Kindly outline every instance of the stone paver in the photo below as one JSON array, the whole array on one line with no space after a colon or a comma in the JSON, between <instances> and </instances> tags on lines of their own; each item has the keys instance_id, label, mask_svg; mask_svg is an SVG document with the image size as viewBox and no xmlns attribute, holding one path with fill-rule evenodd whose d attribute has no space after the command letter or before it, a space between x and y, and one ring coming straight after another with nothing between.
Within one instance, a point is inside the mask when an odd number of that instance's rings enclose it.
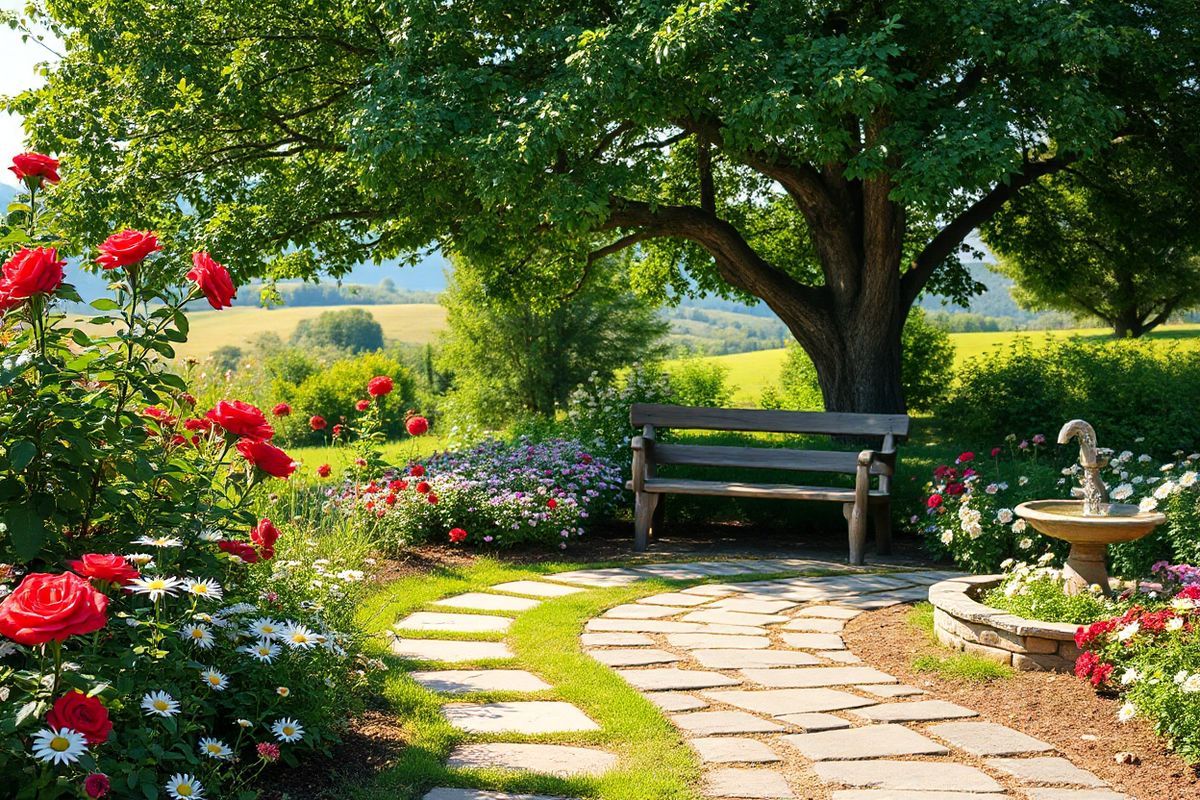
<instances>
[{"instance_id":1,"label":"stone paver","mask_svg":"<svg viewBox=\"0 0 1200 800\"><path fill-rule=\"evenodd\" d=\"M589 655L604 664L612 667L631 666L639 666L651 664L676 662L681 660L679 656L661 649L639 647L641 648L621 649L593 650L589 651Z\"/></svg>"},{"instance_id":2,"label":"stone paver","mask_svg":"<svg viewBox=\"0 0 1200 800\"><path fill-rule=\"evenodd\" d=\"M534 608L542 602L536 599L516 597L478 592L470 592L435 601L434 605L489 611L506 611L521 612Z\"/></svg>"},{"instance_id":3,"label":"stone paver","mask_svg":"<svg viewBox=\"0 0 1200 800\"><path fill-rule=\"evenodd\" d=\"M515 656L503 642L485 642L449 640L395 638L392 643L391 648L394 654L403 658L418 660L453 662L479 661L493 659L509 659Z\"/></svg>"},{"instance_id":4,"label":"stone paver","mask_svg":"<svg viewBox=\"0 0 1200 800\"><path fill-rule=\"evenodd\" d=\"M804 667L796 668L744 669L740 672L749 682L763 686L775 688L797 688L879 683L894 683L898 680L893 676L873 668L849 666L845 667Z\"/></svg>"},{"instance_id":5,"label":"stone paver","mask_svg":"<svg viewBox=\"0 0 1200 800\"><path fill-rule=\"evenodd\" d=\"M1133 800L1130 796L1123 793L1108 790L1090 789L1033 788L1023 790L1030 800Z\"/></svg>"},{"instance_id":6,"label":"stone paver","mask_svg":"<svg viewBox=\"0 0 1200 800\"><path fill-rule=\"evenodd\" d=\"M928 728L928 732L947 742L976 756L1004 756L1053 750L1052 745L1005 726L989 722L955 722L935 725Z\"/></svg>"},{"instance_id":7,"label":"stone paver","mask_svg":"<svg viewBox=\"0 0 1200 800\"><path fill-rule=\"evenodd\" d=\"M654 605L682 607L689 607L701 605L712 601L709 597L679 592L667 592L639 599L638 603Z\"/></svg>"},{"instance_id":8,"label":"stone paver","mask_svg":"<svg viewBox=\"0 0 1200 800\"><path fill-rule=\"evenodd\" d=\"M580 636L581 643L586 647L603 647L614 646L621 647L650 646L654 644L654 640L647 635L636 633L585 633Z\"/></svg>"},{"instance_id":9,"label":"stone paver","mask_svg":"<svg viewBox=\"0 0 1200 800\"><path fill-rule=\"evenodd\" d=\"M708 702L691 694L667 691L669 692L649 692L642 695L665 712L678 712L689 711L708 707Z\"/></svg>"},{"instance_id":10,"label":"stone paver","mask_svg":"<svg viewBox=\"0 0 1200 800\"><path fill-rule=\"evenodd\" d=\"M516 794L453 788L435 788L423 796L422 800L568 800L567 798L555 797L540 795Z\"/></svg>"},{"instance_id":11,"label":"stone paver","mask_svg":"<svg viewBox=\"0 0 1200 800\"><path fill-rule=\"evenodd\" d=\"M519 580L500 584L490 587L496 590L539 597L553 598L566 596L587 590L582 588L529 580Z\"/></svg>"},{"instance_id":12,"label":"stone paver","mask_svg":"<svg viewBox=\"0 0 1200 800\"><path fill-rule=\"evenodd\" d=\"M699 649L690 651L690 656L702 666L711 669L741 669L782 667L814 665L821 662L814 655L800 651L776 650L763 649L755 650L733 649Z\"/></svg>"},{"instance_id":13,"label":"stone paver","mask_svg":"<svg viewBox=\"0 0 1200 800\"><path fill-rule=\"evenodd\" d=\"M721 734L762 733L778 732L786 730L782 725L745 712L737 711L702 711L693 713L673 715L670 719L678 727L694 735L705 736Z\"/></svg>"},{"instance_id":14,"label":"stone paver","mask_svg":"<svg viewBox=\"0 0 1200 800\"><path fill-rule=\"evenodd\" d=\"M688 670L668 667L636 670L619 670L618 673L635 688L646 691L657 691L687 689L696 689L712 687L737 685L739 681L716 672L697 670Z\"/></svg>"},{"instance_id":15,"label":"stone paver","mask_svg":"<svg viewBox=\"0 0 1200 800\"><path fill-rule=\"evenodd\" d=\"M551 689L550 685L528 671L520 670L496 669L492 670L451 670L414 672L409 675L423 687L432 691L444 693L459 693L497 691L530 692Z\"/></svg>"},{"instance_id":16,"label":"stone paver","mask_svg":"<svg viewBox=\"0 0 1200 800\"><path fill-rule=\"evenodd\" d=\"M830 633L784 633L780 637L784 644L794 648L820 650L840 650L845 649L845 644L840 636Z\"/></svg>"},{"instance_id":17,"label":"stone paver","mask_svg":"<svg viewBox=\"0 0 1200 800\"><path fill-rule=\"evenodd\" d=\"M919 721L974 717L978 714L970 709L947 701L937 700L914 701L881 704L850 712L855 715L868 720L880 722Z\"/></svg>"},{"instance_id":18,"label":"stone paver","mask_svg":"<svg viewBox=\"0 0 1200 800\"><path fill-rule=\"evenodd\" d=\"M861 789L841 790L833 792L831 800L1004 800L1009 795L993 794L983 794L972 792L938 791Z\"/></svg>"},{"instance_id":19,"label":"stone paver","mask_svg":"<svg viewBox=\"0 0 1200 800\"><path fill-rule=\"evenodd\" d=\"M697 632L703 629L703 625L670 620L628 620L598 617L588 621L585 626L587 632L622 632L645 633L678 633Z\"/></svg>"},{"instance_id":20,"label":"stone paver","mask_svg":"<svg viewBox=\"0 0 1200 800\"><path fill-rule=\"evenodd\" d=\"M924 690L909 685L895 684L877 684L873 685L855 685L853 688L881 698L895 698L915 696L925 694Z\"/></svg>"},{"instance_id":21,"label":"stone paver","mask_svg":"<svg viewBox=\"0 0 1200 800\"><path fill-rule=\"evenodd\" d=\"M816 617L795 617L781 627L782 630L800 632L840 633L844 628L845 624L844 620Z\"/></svg>"},{"instance_id":22,"label":"stone paver","mask_svg":"<svg viewBox=\"0 0 1200 800\"><path fill-rule=\"evenodd\" d=\"M668 635L668 644L672 646L687 649L764 649L770 647L770 640L764 636L749 636L722 634L700 633L677 633Z\"/></svg>"},{"instance_id":23,"label":"stone paver","mask_svg":"<svg viewBox=\"0 0 1200 800\"><path fill-rule=\"evenodd\" d=\"M529 701L519 702L476 704L449 704L442 707L442 714L453 727L472 733L488 733L511 732L526 734L536 734L598 730L599 726L572 704L559 701Z\"/></svg>"},{"instance_id":24,"label":"stone paver","mask_svg":"<svg viewBox=\"0 0 1200 800\"><path fill-rule=\"evenodd\" d=\"M705 777L704 792L711 797L782 799L789 799L795 797L782 774L773 770L759 769L730 768L711 771Z\"/></svg>"},{"instance_id":25,"label":"stone paver","mask_svg":"<svg viewBox=\"0 0 1200 800\"><path fill-rule=\"evenodd\" d=\"M875 701L842 691L822 688L803 689L723 690L708 691L701 693L708 699L759 713L775 716L787 714L818 712L857 708L873 704Z\"/></svg>"},{"instance_id":26,"label":"stone paver","mask_svg":"<svg viewBox=\"0 0 1200 800\"><path fill-rule=\"evenodd\" d=\"M825 650L820 652L821 657L828 660L846 664L857 664L862 663L862 659L847 650L838 651L830 650Z\"/></svg>"},{"instance_id":27,"label":"stone paver","mask_svg":"<svg viewBox=\"0 0 1200 800\"><path fill-rule=\"evenodd\" d=\"M683 594L693 594L699 596L712 598L725 596L740 593L744 591L743 585L733 584L704 584L681 590Z\"/></svg>"},{"instance_id":28,"label":"stone paver","mask_svg":"<svg viewBox=\"0 0 1200 800\"><path fill-rule=\"evenodd\" d=\"M780 761L781 759L769 746L757 739L739 737L723 736L721 737L706 737L690 739L690 743L700 756L702 763L763 763Z\"/></svg>"},{"instance_id":29,"label":"stone paver","mask_svg":"<svg viewBox=\"0 0 1200 800\"><path fill-rule=\"evenodd\" d=\"M808 732L842 729L851 727L851 723L847 720L829 713L798 713L796 714L787 714L776 717L778 721L787 723Z\"/></svg>"},{"instance_id":30,"label":"stone paver","mask_svg":"<svg viewBox=\"0 0 1200 800\"><path fill-rule=\"evenodd\" d=\"M693 622L728 625L749 626L754 627L786 622L790 618L780 615L756 613L747 613L707 608L690 612L681 619L685 622Z\"/></svg>"},{"instance_id":31,"label":"stone paver","mask_svg":"<svg viewBox=\"0 0 1200 800\"><path fill-rule=\"evenodd\" d=\"M827 605L813 605L801 609L794 615L797 617L814 617L844 620L849 620L854 618L863 613L861 610L839 606Z\"/></svg>"},{"instance_id":32,"label":"stone paver","mask_svg":"<svg viewBox=\"0 0 1200 800\"><path fill-rule=\"evenodd\" d=\"M626 586L646 578L646 574L626 568L609 568L607 569L581 570L553 574L545 577L550 580L596 588L606 588Z\"/></svg>"},{"instance_id":33,"label":"stone paver","mask_svg":"<svg viewBox=\"0 0 1200 800\"><path fill-rule=\"evenodd\" d=\"M906 727L899 725L872 725L855 728L782 736L782 740L799 751L806 758L815 761L863 759L915 755L943 755L949 752L946 747Z\"/></svg>"},{"instance_id":34,"label":"stone paver","mask_svg":"<svg viewBox=\"0 0 1200 800\"><path fill-rule=\"evenodd\" d=\"M1066 759L1059 757L1033 757L1029 758L995 758L986 760L988 766L1011 775L1021 781L1026 783L1082 786L1094 788L1102 788L1108 786L1105 782L1092 773L1076 766Z\"/></svg>"},{"instance_id":35,"label":"stone paver","mask_svg":"<svg viewBox=\"0 0 1200 800\"><path fill-rule=\"evenodd\" d=\"M679 608L632 603L615 606L604 612L603 618L643 620L647 619L659 619L673 616L679 613Z\"/></svg>"},{"instance_id":36,"label":"stone paver","mask_svg":"<svg viewBox=\"0 0 1200 800\"><path fill-rule=\"evenodd\" d=\"M437 612L415 612L396 623L395 628L404 630L470 633L502 632L507 630L513 622L513 618L479 614L461 614Z\"/></svg>"},{"instance_id":37,"label":"stone paver","mask_svg":"<svg viewBox=\"0 0 1200 800\"><path fill-rule=\"evenodd\" d=\"M451 768L492 768L525 771L553 775L559 777L570 777L578 775L600 775L616 766L618 759L616 755L599 749L546 744L484 743L460 745L452 752L446 764Z\"/></svg>"},{"instance_id":38,"label":"stone paver","mask_svg":"<svg viewBox=\"0 0 1200 800\"><path fill-rule=\"evenodd\" d=\"M851 786L896 790L912 790L999 793L1003 787L984 772L974 767L956 763L878 759L863 761L829 761L814 763L813 770L824 782Z\"/></svg>"},{"instance_id":39,"label":"stone paver","mask_svg":"<svg viewBox=\"0 0 1200 800\"><path fill-rule=\"evenodd\" d=\"M795 607L796 603L788 600L768 599L761 599L753 597L731 597L714 602L711 607L733 612L773 615Z\"/></svg>"}]
</instances>

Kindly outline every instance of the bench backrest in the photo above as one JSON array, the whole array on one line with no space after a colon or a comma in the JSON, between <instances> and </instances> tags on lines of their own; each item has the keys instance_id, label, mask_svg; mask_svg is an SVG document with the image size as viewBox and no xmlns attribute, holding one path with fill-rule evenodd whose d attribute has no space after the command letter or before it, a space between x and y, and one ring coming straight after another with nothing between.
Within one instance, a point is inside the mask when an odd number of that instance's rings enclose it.
<instances>
[{"instance_id":1,"label":"bench backrest","mask_svg":"<svg viewBox=\"0 0 1200 800\"><path fill-rule=\"evenodd\" d=\"M630 422L637 427L648 425L667 428L753 432L761 432L884 437L890 434L894 440L901 441L908 437L910 418L905 414L878 414L809 412L755 409L700 408L659 404L633 404L630 411Z\"/></svg>"}]
</instances>

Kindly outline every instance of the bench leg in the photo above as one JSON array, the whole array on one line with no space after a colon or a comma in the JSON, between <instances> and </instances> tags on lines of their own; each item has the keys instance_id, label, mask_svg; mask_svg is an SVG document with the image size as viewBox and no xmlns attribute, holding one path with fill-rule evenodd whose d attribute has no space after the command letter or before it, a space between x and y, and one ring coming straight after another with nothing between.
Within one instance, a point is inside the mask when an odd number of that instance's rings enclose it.
<instances>
[{"instance_id":1,"label":"bench leg","mask_svg":"<svg viewBox=\"0 0 1200 800\"><path fill-rule=\"evenodd\" d=\"M650 539L656 507L660 496L656 493L638 492L635 498L635 551L640 552L646 550Z\"/></svg>"},{"instance_id":2,"label":"bench leg","mask_svg":"<svg viewBox=\"0 0 1200 800\"><path fill-rule=\"evenodd\" d=\"M877 554L885 555L891 554L892 536L892 523L890 502L877 503L872 510Z\"/></svg>"},{"instance_id":3,"label":"bench leg","mask_svg":"<svg viewBox=\"0 0 1200 800\"><path fill-rule=\"evenodd\" d=\"M656 504L651 526L653 536L657 537L661 532L664 524L666 508L666 495L660 494L655 494L655 500Z\"/></svg>"},{"instance_id":4,"label":"bench leg","mask_svg":"<svg viewBox=\"0 0 1200 800\"><path fill-rule=\"evenodd\" d=\"M865 563L865 552L867 517L866 509L855 503L845 503L843 507L843 513L848 522L849 536L849 564L854 565L861 565Z\"/></svg>"}]
</instances>

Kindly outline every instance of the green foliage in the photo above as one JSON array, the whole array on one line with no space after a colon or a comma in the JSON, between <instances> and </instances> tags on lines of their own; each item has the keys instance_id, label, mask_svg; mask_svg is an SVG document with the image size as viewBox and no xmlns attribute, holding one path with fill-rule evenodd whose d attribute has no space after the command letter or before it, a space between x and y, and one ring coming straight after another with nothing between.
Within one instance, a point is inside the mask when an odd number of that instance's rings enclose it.
<instances>
[{"instance_id":1,"label":"green foliage","mask_svg":"<svg viewBox=\"0 0 1200 800\"><path fill-rule=\"evenodd\" d=\"M329 441L333 424L345 424L359 416L355 403L368 397L366 387L369 380L376 376L389 376L396 386L390 395L371 399L372 407L379 409L381 430L389 437L398 437L404 433L404 411L411 406L415 397L415 382L410 371L394 358L385 354L369 352L330 363L325 368L310 374L291 392L292 414L279 421L279 433L289 441L304 442ZM315 414L326 419L331 428L318 432L310 431L309 420Z\"/></svg>"},{"instance_id":2,"label":"green foliage","mask_svg":"<svg viewBox=\"0 0 1200 800\"><path fill-rule=\"evenodd\" d=\"M1164 391L1178 397L1200 396L1200 353L1171 346L1132 341L1094 343L1076 339L1058 341L1049 339L1036 346L1026 338L1017 338L1007 350L968 360L959 370L952 391L937 413L955 422L960 435L977 441L998 440L1015 431L1056 432L1066 419L1085 418L1095 426L1101 441L1117 444L1144 440L1140 447L1153 454L1166 455L1178 449L1190 452L1200 447L1200 418L1184 403L1164 402Z\"/></svg>"},{"instance_id":3,"label":"green foliage","mask_svg":"<svg viewBox=\"0 0 1200 800\"><path fill-rule=\"evenodd\" d=\"M697 407L729 407L732 396L732 390L728 383L728 368L717 362L700 358L694 357L674 362L668 370L672 400L676 404Z\"/></svg>"},{"instance_id":4,"label":"green foliage","mask_svg":"<svg viewBox=\"0 0 1200 800\"><path fill-rule=\"evenodd\" d=\"M236 370L245 354L240 347L232 345L222 345L211 352L208 357L213 369L223 373Z\"/></svg>"},{"instance_id":5,"label":"green foliage","mask_svg":"<svg viewBox=\"0 0 1200 800\"><path fill-rule=\"evenodd\" d=\"M364 309L353 308L342 310L323 312L314 319L300 320L291 338L293 345L318 348L329 347L344 350L354 354L383 349L384 341L382 327L370 312Z\"/></svg>"},{"instance_id":6,"label":"green foliage","mask_svg":"<svg viewBox=\"0 0 1200 800\"><path fill-rule=\"evenodd\" d=\"M912 664L914 671L921 673L933 673L945 679L973 682L983 682L1011 677L1015 674L1011 667L968 653L959 653L944 655L934 652L925 652L914 657ZM906 621L909 626L923 634L932 645L938 645L934 633L934 609L931 603L923 602L914 605L907 614Z\"/></svg>"},{"instance_id":7,"label":"green foliage","mask_svg":"<svg viewBox=\"0 0 1200 800\"><path fill-rule=\"evenodd\" d=\"M990 590L981 600L984 605L1001 609L1021 618L1053 622L1087 624L1116 615L1124 611L1128 604L1115 603L1099 591L1084 592L1072 595L1065 592L1062 571L1049 566L1034 567L1024 563L1010 564L1001 584Z\"/></svg>"}]
</instances>

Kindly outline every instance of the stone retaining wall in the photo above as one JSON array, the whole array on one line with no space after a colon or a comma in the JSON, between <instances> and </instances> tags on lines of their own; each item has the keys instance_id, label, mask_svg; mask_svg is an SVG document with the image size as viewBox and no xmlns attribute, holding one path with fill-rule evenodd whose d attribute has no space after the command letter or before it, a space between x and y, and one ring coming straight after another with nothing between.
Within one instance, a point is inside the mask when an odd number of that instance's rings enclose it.
<instances>
[{"instance_id":1,"label":"stone retaining wall","mask_svg":"<svg viewBox=\"0 0 1200 800\"><path fill-rule=\"evenodd\" d=\"M1001 575L969 576L941 582L930 586L929 598L934 608L934 632L939 642L960 651L971 653L1022 670L1071 672L1079 652L1073 640L1077 625L1025 619L982 604L975 599L1000 582Z\"/></svg>"}]
</instances>

